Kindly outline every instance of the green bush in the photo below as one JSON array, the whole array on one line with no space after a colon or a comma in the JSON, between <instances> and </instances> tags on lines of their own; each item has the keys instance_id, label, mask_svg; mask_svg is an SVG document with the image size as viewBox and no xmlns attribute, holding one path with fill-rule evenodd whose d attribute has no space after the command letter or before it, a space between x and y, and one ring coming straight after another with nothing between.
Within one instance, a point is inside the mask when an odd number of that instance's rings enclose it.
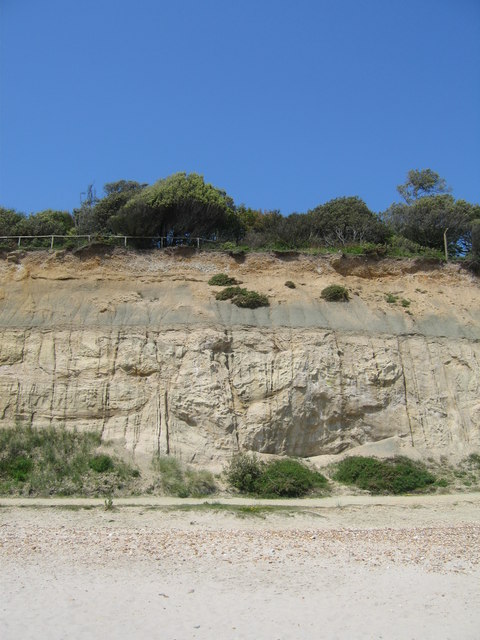
<instances>
[{"instance_id":1,"label":"green bush","mask_svg":"<svg viewBox=\"0 0 480 640\"><path fill-rule=\"evenodd\" d=\"M345 302L349 300L349 294L346 288L340 285L330 285L323 289L321 293L321 297L327 301L345 301Z\"/></svg>"},{"instance_id":2,"label":"green bush","mask_svg":"<svg viewBox=\"0 0 480 640\"><path fill-rule=\"evenodd\" d=\"M296 288L296 286L294 282L290 280L289 280L285 282L285 285L287 288L294 289Z\"/></svg>"},{"instance_id":3,"label":"green bush","mask_svg":"<svg viewBox=\"0 0 480 640\"><path fill-rule=\"evenodd\" d=\"M255 493L256 483L262 474L264 465L254 454L240 453L232 458L226 469L226 473L227 479L232 486L243 493Z\"/></svg>"},{"instance_id":4,"label":"green bush","mask_svg":"<svg viewBox=\"0 0 480 640\"><path fill-rule=\"evenodd\" d=\"M287 458L274 461L266 465L260 477L256 483L255 492L262 497L298 497L306 495L311 489L322 487L326 487L327 481L325 477L319 473L310 469L304 464L299 461Z\"/></svg>"},{"instance_id":5,"label":"green bush","mask_svg":"<svg viewBox=\"0 0 480 640\"><path fill-rule=\"evenodd\" d=\"M29 458L21 455L14 458L6 465L5 465L8 476L14 480L18 482L25 482L28 478L30 474L33 469L33 461Z\"/></svg>"},{"instance_id":6,"label":"green bush","mask_svg":"<svg viewBox=\"0 0 480 640\"><path fill-rule=\"evenodd\" d=\"M231 300L236 296L240 294L246 294L249 290L236 286L232 286L224 289L216 294L215 298L220 301Z\"/></svg>"},{"instance_id":7,"label":"green bush","mask_svg":"<svg viewBox=\"0 0 480 640\"><path fill-rule=\"evenodd\" d=\"M345 459L338 463L333 479L344 484L354 485L361 489L369 491L375 494L400 494L424 488L434 483L436 479L426 468L423 464L400 456L386 460L381 460L369 457L353 456Z\"/></svg>"},{"instance_id":8,"label":"green bush","mask_svg":"<svg viewBox=\"0 0 480 640\"><path fill-rule=\"evenodd\" d=\"M396 304L397 300L398 302L398 297L390 293L387 293L385 296L386 302L390 304Z\"/></svg>"},{"instance_id":9,"label":"green bush","mask_svg":"<svg viewBox=\"0 0 480 640\"><path fill-rule=\"evenodd\" d=\"M264 306L269 306L269 302L267 297L254 291L252 291L238 287L228 287L224 289L216 294L216 299L221 301L230 300L238 307L249 308L256 308Z\"/></svg>"},{"instance_id":10,"label":"green bush","mask_svg":"<svg viewBox=\"0 0 480 640\"><path fill-rule=\"evenodd\" d=\"M269 302L267 297L254 291L247 290L245 293L240 293L236 295L232 298L232 303L239 307L244 308L248 308L252 309L262 307L269 306Z\"/></svg>"},{"instance_id":11,"label":"green bush","mask_svg":"<svg viewBox=\"0 0 480 640\"><path fill-rule=\"evenodd\" d=\"M258 460L254 454L241 453L233 457L226 469L227 479L232 486L241 492L266 498L287 497L299 497L305 495L310 491L316 488L326 488L328 483L323 475L311 469L298 460L287 458L265 463Z\"/></svg>"},{"instance_id":12,"label":"green bush","mask_svg":"<svg viewBox=\"0 0 480 640\"><path fill-rule=\"evenodd\" d=\"M467 459L470 464L480 469L480 454L474 453L473 453L469 455Z\"/></svg>"},{"instance_id":13,"label":"green bush","mask_svg":"<svg viewBox=\"0 0 480 640\"><path fill-rule=\"evenodd\" d=\"M88 467L98 473L104 473L113 470L114 466L114 463L111 457L105 454L100 454L102 455L97 455L89 459Z\"/></svg>"},{"instance_id":14,"label":"green bush","mask_svg":"<svg viewBox=\"0 0 480 640\"><path fill-rule=\"evenodd\" d=\"M209 279L208 284L212 286L224 286L224 287L238 284L237 280L225 274L221 273L213 276Z\"/></svg>"}]
</instances>

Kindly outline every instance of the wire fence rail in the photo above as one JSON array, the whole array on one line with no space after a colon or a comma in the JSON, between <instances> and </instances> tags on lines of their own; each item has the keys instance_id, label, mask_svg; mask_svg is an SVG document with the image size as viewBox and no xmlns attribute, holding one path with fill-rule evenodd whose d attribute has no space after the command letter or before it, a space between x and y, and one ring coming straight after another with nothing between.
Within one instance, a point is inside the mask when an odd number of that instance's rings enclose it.
<instances>
[{"instance_id":1,"label":"wire fence rail","mask_svg":"<svg viewBox=\"0 0 480 640\"><path fill-rule=\"evenodd\" d=\"M119 235L106 235L98 236L94 234L76 235L69 235L50 234L46 235L6 235L0 236L0 241L15 241L19 249L22 245L22 241L35 240L50 240L50 249L54 249L56 239L66 239L70 241L75 241L78 239L87 239L86 245L94 241L108 243L114 241L120 241L124 247L128 247L128 240L152 240L152 244L161 249L169 247L182 246L192 246L200 249L204 243L217 244L216 240L209 239L198 237L191 237L183 236L179 237L167 236L141 236Z\"/></svg>"}]
</instances>

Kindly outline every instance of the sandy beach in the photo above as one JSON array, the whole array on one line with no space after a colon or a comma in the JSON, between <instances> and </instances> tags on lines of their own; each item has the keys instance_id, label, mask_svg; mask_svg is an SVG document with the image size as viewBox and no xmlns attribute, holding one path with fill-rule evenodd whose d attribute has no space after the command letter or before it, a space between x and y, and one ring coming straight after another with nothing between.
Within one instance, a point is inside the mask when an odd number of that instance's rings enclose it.
<instances>
[{"instance_id":1,"label":"sandy beach","mask_svg":"<svg viewBox=\"0 0 480 640\"><path fill-rule=\"evenodd\" d=\"M281 502L281 509L257 502L227 500L207 506L200 501L157 499L131 499L115 502L114 509L106 511L101 501L0 500L0 635L3 640L38 638L160 638L167 640L224 638L289 639L298 638L479 639L480 622L480 494L402 498L343 497L339 500Z\"/></svg>"}]
</instances>

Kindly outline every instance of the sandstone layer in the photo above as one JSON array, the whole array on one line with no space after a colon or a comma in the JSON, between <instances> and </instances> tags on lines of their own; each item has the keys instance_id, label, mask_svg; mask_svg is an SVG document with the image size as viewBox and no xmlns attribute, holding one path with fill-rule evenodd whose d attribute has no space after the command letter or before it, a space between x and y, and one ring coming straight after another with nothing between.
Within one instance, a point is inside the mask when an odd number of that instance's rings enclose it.
<instances>
[{"instance_id":1,"label":"sandstone layer","mask_svg":"<svg viewBox=\"0 0 480 640\"><path fill-rule=\"evenodd\" d=\"M38 426L59 425L98 432L138 456L160 452L203 464L221 463L235 450L313 457L328 455L379 442L421 455L460 455L480 449L480 281L456 265L442 265L423 261L350 259L339 256L289 256L282 258L267 254L253 254L239 260L226 254L174 252L137 253L117 250L111 253L31 253L0 260L0 425L6 426L21 422ZM221 271L242 280L243 286L269 295L271 307L254 310L240 309L227 302L217 302L207 279ZM347 303L328 303L319 298L322 288L334 282L348 287L352 299ZM386 302L387 293L399 298L396 304ZM285 280L295 281L296 289L285 288Z\"/></svg>"}]
</instances>

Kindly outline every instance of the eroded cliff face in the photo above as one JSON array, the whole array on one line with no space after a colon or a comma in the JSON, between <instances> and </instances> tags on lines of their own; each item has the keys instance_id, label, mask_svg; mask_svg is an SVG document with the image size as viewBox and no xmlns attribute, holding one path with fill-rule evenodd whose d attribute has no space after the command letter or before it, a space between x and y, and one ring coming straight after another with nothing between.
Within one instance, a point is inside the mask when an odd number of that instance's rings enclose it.
<instances>
[{"instance_id":1,"label":"eroded cliff face","mask_svg":"<svg viewBox=\"0 0 480 640\"><path fill-rule=\"evenodd\" d=\"M480 448L480 292L477 280L453 266L444 267L406 261L372 262L334 258L293 257L286 261L267 255L250 256L240 264L227 255L195 254L187 257L170 253L140 254L117 252L110 256L38 254L0 263L0 424L11 425L20 420L41 427L52 424L101 431L105 439L113 440L138 454L172 454L204 464L220 462L237 449L309 457L338 453L358 445L394 438L398 449L412 447L422 455L462 453ZM211 274L225 271L242 280L245 286L270 295L269 309L245 310L214 299L216 289L206 284ZM326 303L319 298L322 287L335 282L347 286L353 295L350 303ZM386 303L386 292L411 301L408 307ZM287 279L297 282L295 291L283 286Z\"/></svg>"}]
</instances>

